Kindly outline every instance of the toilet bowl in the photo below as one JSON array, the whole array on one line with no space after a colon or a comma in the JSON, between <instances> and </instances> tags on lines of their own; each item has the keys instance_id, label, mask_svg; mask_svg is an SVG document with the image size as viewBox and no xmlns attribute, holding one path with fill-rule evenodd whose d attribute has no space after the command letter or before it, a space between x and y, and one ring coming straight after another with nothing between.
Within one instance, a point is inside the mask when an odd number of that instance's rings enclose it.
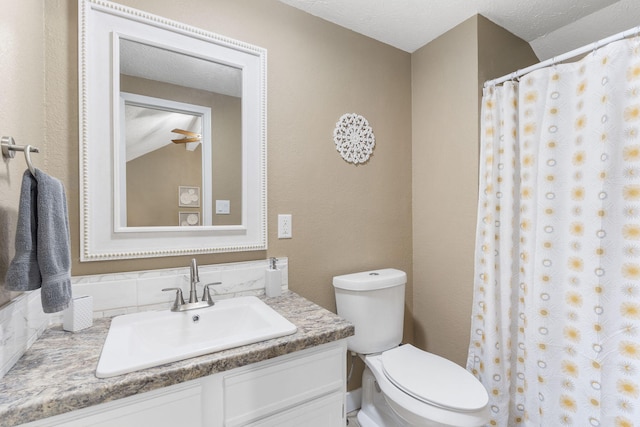
<instances>
[{"instance_id":1,"label":"toilet bowl","mask_svg":"<svg viewBox=\"0 0 640 427\"><path fill-rule=\"evenodd\" d=\"M365 362L362 384L362 403L357 419L363 427L403 427L413 426L436 427L452 426L461 427L478 427L487 423L489 418L488 395L483 385L470 373L455 363L436 355L421 350L409 344L399 346L402 335L402 323L404 308L404 289L406 282L406 273L393 269L386 269L334 277L333 284L335 289L338 314L353 323L355 327L355 335L347 340L349 350L358 354Z\"/></svg>"},{"instance_id":2,"label":"toilet bowl","mask_svg":"<svg viewBox=\"0 0 640 427\"><path fill-rule=\"evenodd\" d=\"M368 355L364 357L365 363L375 379L377 386L373 385L376 392L379 387L387 405L406 423L398 425L417 426L454 426L461 427L482 426L487 422L489 414L487 393L481 383L471 374L457 364L433 354L422 351L410 345L404 345L377 355ZM367 407L362 412L367 413Z\"/></svg>"}]
</instances>

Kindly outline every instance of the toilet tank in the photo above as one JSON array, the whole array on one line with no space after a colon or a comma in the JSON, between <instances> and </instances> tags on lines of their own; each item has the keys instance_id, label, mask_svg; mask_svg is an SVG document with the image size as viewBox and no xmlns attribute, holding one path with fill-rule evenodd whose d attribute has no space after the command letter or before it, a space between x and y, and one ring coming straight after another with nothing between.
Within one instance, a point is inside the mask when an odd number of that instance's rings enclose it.
<instances>
[{"instance_id":1,"label":"toilet tank","mask_svg":"<svg viewBox=\"0 0 640 427\"><path fill-rule=\"evenodd\" d=\"M365 354L377 353L393 348L401 343L403 334L404 308L404 296L407 277L405 272L394 269L384 269L337 276L332 279L335 292L338 315L354 324L355 328L355 335L348 338L348 349L356 353Z\"/></svg>"}]
</instances>

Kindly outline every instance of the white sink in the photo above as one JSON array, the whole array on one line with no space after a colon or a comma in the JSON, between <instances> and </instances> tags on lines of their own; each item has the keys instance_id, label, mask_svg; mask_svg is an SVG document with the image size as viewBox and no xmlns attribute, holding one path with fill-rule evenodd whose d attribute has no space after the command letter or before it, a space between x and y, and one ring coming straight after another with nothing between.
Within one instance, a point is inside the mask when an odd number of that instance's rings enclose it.
<instances>
[{"instance_id":1,"label":"white sink","mask_svg":"<svg viewBox=\"0 0 640 427\"><path fill-rule=\"evenodd\" d=\"M106 378L185 359L295 333L298 328L255 296L252 296L220 300L210 307L182 312L161 311L143 312L115 317L112 321L96 371L97 378Z\"/></svg>"}]
</instances>

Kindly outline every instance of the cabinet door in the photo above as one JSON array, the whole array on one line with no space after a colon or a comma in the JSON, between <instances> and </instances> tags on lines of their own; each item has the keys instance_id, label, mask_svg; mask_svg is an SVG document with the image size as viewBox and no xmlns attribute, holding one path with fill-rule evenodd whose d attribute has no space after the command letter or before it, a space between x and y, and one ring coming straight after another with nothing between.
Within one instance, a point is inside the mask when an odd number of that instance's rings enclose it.
<instances>
[{"instance_id":1,"label":"cabinet door","mask_svg":"<svg viewBox=\"0 0 640 427\"><path fill-rule=\"evenodd\" d=\"M51 426L76 427L139 427L144 426L165 427L199 427L203 425L201 384L196 380L191 382L165 388L157 391L148 392L137 396L106 403L60 415L23 425L23 427L47 427Z\"/></svg>"},{"instance_id":2,"label":"cabinet door","mask_svg":"<svg viewBox=\"0 0 640 427\"><path fill-rule=\"evenodd\" d=\"M336 392L308 403L259 421L247 425L247 427L340 427L345 425L343 400L345 395L341 392Z\"/></svg>"},{"instance_id":3,"label":"cabinet door","mask_svg":"<svg viewBox=\"0 0 640 427\"><path fill-rule=\"evenodd\" d=\"M286 357L277 362L273 362L259 369L252 369L225 375L223 390L225 427L234 427L243 426L258 419L262 419L278 412L297 407L318 398L337 391L344 393L344 349L342 345L331 348L324 348L292 357Z\"/></svg>"}]
</instances>

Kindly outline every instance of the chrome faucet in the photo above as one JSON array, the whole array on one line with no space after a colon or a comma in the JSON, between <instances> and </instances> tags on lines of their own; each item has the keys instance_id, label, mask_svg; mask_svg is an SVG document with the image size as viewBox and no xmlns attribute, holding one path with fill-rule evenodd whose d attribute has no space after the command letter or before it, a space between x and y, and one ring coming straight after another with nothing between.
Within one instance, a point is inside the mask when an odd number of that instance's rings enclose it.
<instances>
[{"instance_id":1,"label":"chrome faucet","mask_svg":"<svg viewBox=\"0 0 640 427\"><path fill-rule=\"evenodd\" d=\"M176 297L170 311L177 311L177 312L201 308L208 307L214 305L215 303L212 298L209 288L211 286L221 284L221 282L215 282L204 285L204 289L201 302L198 302L197 291L197 284L200 282L198 268L196 259L195 258L191 260L190 267L190 289L189 302L185 303L183 296L182 289L175 287L162 289L162 291L176 291Z\"/></svg>"},{"instance_id":2,"label":"chrome faucet","mask_svg":"<svg viewBox=\"0 0 640 427\"><path fill-rule=\"evenodd\" d=\"M192 258L190 266L190 290L189 303L196 303L198 302L196 286L200 281L199 276L198 268L196 258Z\"/></svg>"}]
</instances>

